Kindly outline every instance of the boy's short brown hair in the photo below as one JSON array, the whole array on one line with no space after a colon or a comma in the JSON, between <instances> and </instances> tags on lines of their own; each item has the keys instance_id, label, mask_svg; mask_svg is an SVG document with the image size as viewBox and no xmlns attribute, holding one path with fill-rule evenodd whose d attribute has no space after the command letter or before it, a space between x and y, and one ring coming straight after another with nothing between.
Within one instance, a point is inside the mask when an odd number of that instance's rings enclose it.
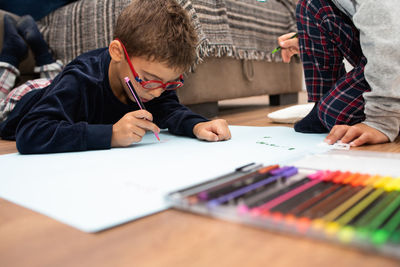
<instances>
[{"instance_id":1,"label":"boy's short brown hair","mask_svg":"<svg viewBox=\"0 0 400 267\"><path fill-rule=\"evenodd\" d=\"M178 70L187 71L196 59L196 53L197 35L188 15L186 11L174 0L133 0L131 4L125 8L119 16L116 25L114 33L114 38L118 38L123 42L130 57L139 56L143 56L150 60L165 63L170 67Z\"/></svg>"}]
</instances>

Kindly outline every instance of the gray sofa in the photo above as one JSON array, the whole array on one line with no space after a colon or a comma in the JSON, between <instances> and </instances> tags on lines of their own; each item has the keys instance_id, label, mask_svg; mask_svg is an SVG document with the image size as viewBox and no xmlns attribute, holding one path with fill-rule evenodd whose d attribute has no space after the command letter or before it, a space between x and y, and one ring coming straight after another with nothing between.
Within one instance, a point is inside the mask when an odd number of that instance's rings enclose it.
<instances>
[{"instance_id":1,"label":"gray sofa","mask_svg":"<svg viewBox=\"0 0 400 267\"><path fill-rule=\"evenodd\" d=\"M203 50L198 62L193 71L185 74L185 86L178 90L178 95L182 103L189 106L194 110L208 117L218 115L218 101L226 99L262 95L269 95L271 105L277 105L297 102L297 95L302 87L302 67L298 60L289 64L282 63L278 53L272 57L269 53L276 45L276 37L285 32L292 31L295 26L293 22L294 5L287 7L280 7L282 1L270 0L269 8L289 8L290 23L287 27L272 31L273 42L262 45L262 52L257 51L252 55L247 51L239 51L235 44L221 49L216 53L211 53L220 47L212 43L212 28L208 28L207 21L201 19L201 13L196 11L202 10L195 1L178 0L184 7L189 10L196 25ZM105 29L111 29L119 12L130 0L120 0L104 1L104 5L99 6L102 1L81 0L57 10L37 23L57 59L68 61L82 52L107 45L111 40L112 32L103 31ZM102 9L110 8L110 2L116 15L102 18L96 17L91 21L86 18L90 15L83 13L92 8L87 5L97 5L93 8ZM33 73L33 57L31 52L29 56L20 66L22 76L19 82L36 77ZM78 35L80 30L82 36L79 43L73 43L69 37L67 41L65 36ZM3 14L0 10L0 47L2 42L3 33ZM94 22L98 25L99 32L87 32L92 26ZM226 20L228 27L235 28L230 23L237 23ZM226 0L227 3L238 3L231 0ZM78 10L81 14L70 14ZM96 39L96 43L90 44L92 39ZM296 0L284 0L288 2L293 2ZM210 25L214 24L211 20Z\"/></svg>"}]
</instances>

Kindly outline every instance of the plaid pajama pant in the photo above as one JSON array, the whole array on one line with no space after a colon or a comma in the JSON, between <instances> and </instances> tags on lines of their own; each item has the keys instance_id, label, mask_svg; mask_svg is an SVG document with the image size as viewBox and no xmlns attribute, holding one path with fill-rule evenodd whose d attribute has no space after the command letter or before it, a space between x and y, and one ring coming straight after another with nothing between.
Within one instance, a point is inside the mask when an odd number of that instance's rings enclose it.
<instances>
[{"instance_id":1,"label":"plaid pajama pant","mask_svg":"<svg viewBox=\"0 0 400 267\"><path fill-rule=\"evenodd\" d=\"M8 63L4 62L0 62L0 122L4 121L8 115L13 109L20 99L26 94L31 91L44 88L48 86L57 74L62 70L63 66L62 62L57 60L56 62L46 65L38 67L35 67L34 72L40 73L40 79L31 80L13 89L15 82L16 78L21 74L15 67Z\"/></svg>"},{"instance_id":2,"label":"plaid pajama pant","mask_svg":"<svg viewBox=\"0 0 400 267\"><path fill-rule=\"evenodd\" d=\"M324 126L330 129L337 124L345 124L352 125L365 120L363 93L371 90L364 76L364 68L367 62L362 52L359 39L359 32L348 17L343 13L329 0L299 0L296 11L299 38L300 54L303 64L309 102L317 102L318 116ZM345 58L353 66L352 70L346 72L343 60Z\"/></svg>"}]
</instances>

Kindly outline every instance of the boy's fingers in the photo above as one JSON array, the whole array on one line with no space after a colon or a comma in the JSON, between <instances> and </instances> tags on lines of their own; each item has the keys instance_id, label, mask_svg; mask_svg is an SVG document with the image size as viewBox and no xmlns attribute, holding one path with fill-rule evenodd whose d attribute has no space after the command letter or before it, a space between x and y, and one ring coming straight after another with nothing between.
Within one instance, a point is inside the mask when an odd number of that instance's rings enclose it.
<instances>
[{"instance_id":1,"label":"boy's fingers","mask_svg":"<svg viewBox=\"0 0 400 267\"><path fill-rule=\"evenodd\" d=\"M211 131L202 131L200 139L206 140L209 141L218 141L219 139L218 135Z\"/></svg>"},{"instance_id":2,"label":"boy's fingers","mask_svg":"<svg viewBox=\"0 0 400 267\"><path fill-rule=\"evenodd\" d=\"M294 39L291 39L284 41L279 42L280 46L283 48L289 48L296 47L297 49L298 45L298 41L295 37Z\"/></svg>"},{"instance_id":3,"label":"boy's fingers","mask_svg":"<svg viewBox=\"0 0 400 267\"><path fill-rule=\"evenodd\" d=\"M147 130L157 133L161 132L160 131L159 127L157 125L150 121L148 120L142 119L138 121L136 125L141 128Z\"/></svg>"},{"instance_id":4,"label":"boy's fingers","mask_svg":"<svg viewBox=\"0 0 400 267\"><path fill-rule=\"evenodd\" d=\"M226 127L221 126L221 128L220 126L217 132L218 136L218 140L220 141L225 140L229 140L231 138L231 134L229 129L230 128Z\"/></svg>"},{"instance_id":5,"label":"boy's fingers","mask_svg":"<svg viewBox=\"0 0 400 267\"><path fill-rule=\"evenodd\" d=\"M129 122L132 126L132 130L133 132L136 128L134 127L139 127L142 129L152 131L156 133L159 133L160 131L159 127L150 120L151 118L152 120L152 116L149 116L147 115L149 114L152 115L146 111L144 111L148 113L147 114L145 113L140 112L130 113L129 116L131 116L129 120Z\"/></svg>"},{"instance_id":6,"label":"boy's fingers","mask_svg":"<svg viewBox=\"0 0 400 267\"><path fill-rule=\"evenodd\" d=\"M135 126L132 126L131 130L132 134L139 136L140 138L144 136L146 132L145 128L139 126L133 125Z\"/></svg>"},{"instance_id":7,"label":"boy's fingers","mask_svg":"<svg viewBox=\"0 0 400 267\"><path fill-rule=\"evenodd\" d=\"M138 134L134 132L133 131L132 136L131 142L133 143L137 143L141 141L143 136L138 135Z\"/></svg>"},{"instance_id":8,"label":"boy's fingers","mask_svg":"<svg viewBox=\"0 0 400 267\"><path fill-rule=\"evenodd\" d=\"M216 121L216 123L212 129L217 135L218 136L218 140L221 140L219 141L230 139L230 131L227 122L224 120L218 120L220 121Z\"/></svg>"},{"instance_id":9,"label":"boy's fingers","mask_svg":"<svg viewBox=\"0 0 400 267\"><path fill-rule=\"evenodd\" d=\"M356 147L356 146L360 146L367 143L368 141L368 135L364 134L361 135L350 143L350 145Z\"/></svg>"},{"instance_id":10,"label":"boy's fingers","mask_svg":"<svg viewBox=\"0 0 400 267\"><path fill-rule=\"evenodd\" d=\"M128 113L136 118L141 119L145 119L151 121L153 120L153 117L151 113L146 110L139 110L135 111Z\"/></svg>"},{"instance_id":11,"label":"boy's fingers","mask_svg":"<svg viewBox=\"0 0 400 267\"><path fill-rule=\"evenodd\" d=\"M282 35L279 37L278 38L278 42L284 41L289 39L295 34L297 33L293 32L290 32L292 33L289 33Z\"/></svg>"},{"instance_id":12,"label":"boy's fingers","mask_svg":"<svg viewBox=\"0 0 400 267\"><path fill-rule=\"evenodd\" d=\"M342 136L341 140L343 143L348 143L360 137L362 134L357 128L353 127L349 127L347 131L343 137Z\"/></svg>"}]
</instances>

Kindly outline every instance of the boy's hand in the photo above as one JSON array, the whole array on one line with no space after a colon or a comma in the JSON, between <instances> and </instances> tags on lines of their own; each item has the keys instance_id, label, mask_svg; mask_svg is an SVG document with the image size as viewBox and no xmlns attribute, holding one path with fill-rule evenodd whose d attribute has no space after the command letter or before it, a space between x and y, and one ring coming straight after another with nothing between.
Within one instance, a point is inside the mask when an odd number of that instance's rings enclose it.
<instances>
[{"instance_id":1,"label":"boy's hand","mask_svg":"<svg viewBox=\"0 0 400 267\"><path fill-rule=\"evenodd\" d=\"M152 114L145 110L138 110L125 114L117 123L113 124L112 133L111 147L122 147L130 145L130 144L140 142L142 138L145 134L147 129L148 130L159 133L160 129L152 122Z\"/></svg>"},{"instance_id":2,"label":"boy's hand","mask_svg":"<svg viewBox=\"0 0 400 267\"><path fill-rule=\"evenodd\" d=\"M299 54L299 46L298 37L290 39L295 33L296 32L291 32L293 33L288 33L278 37L278 41L279 45L281 48L281 54L283 61L283 62L288 63L290 62L292 56L296 54Z\"/></svg>"},{"instance_id":3,"label":"boy's hand","mask_svg":"<svg viewBox=\"0 0 400 267\"><path fill-rule=\"evenodd\" d=\"M218 141L227 140L231 138L231 134L228 125L226 121L222 119L216 119L218 120L214 120L206 122L199 123L194 126L193 131L194 135L199 139L209 141Z\"/></svg>"},{"instance_id":4,"label":"boy's hand","mask_svg":"<svg viewBox=\"0 0 400 267\"><path fill-rule=\"evenodd\" d=\"M328 144L333 144L340 139L344 143L350 143L351 146L360 146L364 144L377 144L389 142L389 138L384 134L378 130L367 125L362 123L351 126L347 125L336 125L334 126L325 140Z\"/></svg>"}]
</instances>

